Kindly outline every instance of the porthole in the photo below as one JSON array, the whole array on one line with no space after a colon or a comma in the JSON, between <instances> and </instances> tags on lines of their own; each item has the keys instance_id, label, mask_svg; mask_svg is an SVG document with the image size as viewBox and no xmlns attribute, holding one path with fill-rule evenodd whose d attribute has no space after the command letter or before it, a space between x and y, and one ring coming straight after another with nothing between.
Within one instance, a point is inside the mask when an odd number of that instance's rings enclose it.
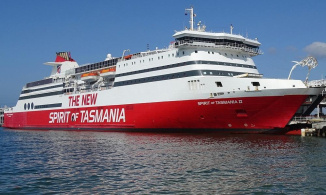
<instances>
[{"instance_id":1,"label":"porthole","mask_svg":"<svg viewBox=\"0 0 326 195\"><path fill-rule=\"evenodd\" d=\"M35 104L31 103L31 109L34 109L34 105Z\"/></svg>"},{"instance_id":2,"label":"porthole","mask_svg":"<svg viewBox=\"0 0 326 195\"><path fill-rule=\"evenodd\" d=\"M26 102L24 105L24 110L28 109L27 108Z\"/></svg>"},{"instance_id":3,"label":"porthole","mask_svg":"<svg viewBox=\"0 0 326 195\"><path fill-rule=\"evenodd\" d=\"M30 108L30 104L29 102L27 108L28 106L28 111Z\"/></svg>"}]
</instances>

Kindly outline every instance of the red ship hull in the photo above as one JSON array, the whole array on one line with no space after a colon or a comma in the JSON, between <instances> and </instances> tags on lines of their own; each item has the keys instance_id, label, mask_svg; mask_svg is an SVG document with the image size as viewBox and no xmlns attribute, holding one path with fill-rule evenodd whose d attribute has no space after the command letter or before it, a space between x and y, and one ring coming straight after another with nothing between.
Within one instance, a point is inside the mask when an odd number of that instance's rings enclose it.
<instances>
[{"instance_id":1,"label":"red ship hull","mask_svg":"<svg viewBox=\"0 0 326 195\"><path fill-rule=\"evenodd\" d=\"M148 130L153 131L157 130L164 131L173 130L185 132L193 130L256 132L262 132L284 128L297 110L307 97L307 95L287 95L285 96L245 97L241 98L192 100L134 104L111 106L101 106L52 110L35 111L11 113L5 114L5 120L4 127L16 129L37 129L88 130L131 131L135 130L144 131Z\"/></svg>"}]
</instances>

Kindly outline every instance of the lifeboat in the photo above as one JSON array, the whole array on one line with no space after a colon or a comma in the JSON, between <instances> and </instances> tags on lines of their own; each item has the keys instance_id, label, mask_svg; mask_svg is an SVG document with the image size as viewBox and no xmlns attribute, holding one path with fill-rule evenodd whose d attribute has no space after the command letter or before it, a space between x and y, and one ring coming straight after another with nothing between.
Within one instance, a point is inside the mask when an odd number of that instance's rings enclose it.
<instances>
[{"instance_id":1,"label":"lifeboat","mask_svg":"<svg viewBox=\"0 0 326 195\"><path fill-rule=\"evenodd\" d=\"M115 65L114 67L109 67L111 68L104 69L100 71L100 76L103 77L114 77L115 75L116 69Z\"/></svg>"},{"instance_id":2,"label":"lifeboat","mask_svg":"<svg viewBox=\"0 0 326 195\"><path fill-rule=\"evenodd\" d=\"M127 60L131 59L132 55L131 53L130 55L124 56L124 59Z\"/></svg>"},{"instance_id":3,"label":"lifeboat","mask_svg":"<svg viewBox=\"0 0 326 195\"><path fill-rule=\"evenodd\" d=\"M99 76L100 75L96 72L92 72L88 73L85 73L81 75L81 80L85 81L90 82L98 80Z\"/></svg>"}]
</instances>

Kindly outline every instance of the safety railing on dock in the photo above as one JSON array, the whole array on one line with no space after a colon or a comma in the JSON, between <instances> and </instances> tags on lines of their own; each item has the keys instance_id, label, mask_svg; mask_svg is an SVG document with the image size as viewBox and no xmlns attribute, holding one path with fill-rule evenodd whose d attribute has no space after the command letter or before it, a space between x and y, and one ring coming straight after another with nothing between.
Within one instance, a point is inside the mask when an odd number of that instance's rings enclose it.
<instances>
[{"instance_id":1,"label":"safety railing on dock","mask_svg":"<svg viewBox=\"0 0 326 195\"><path fill-rule=\"evenodd\" d=\"M298 116L300 117L295 116L291 121L290 123L292 124L301 123L309 123L318 122L322 122L326 121L326 117L324 116L320 117L312 116Z\"/></svg>"}]
</instances>

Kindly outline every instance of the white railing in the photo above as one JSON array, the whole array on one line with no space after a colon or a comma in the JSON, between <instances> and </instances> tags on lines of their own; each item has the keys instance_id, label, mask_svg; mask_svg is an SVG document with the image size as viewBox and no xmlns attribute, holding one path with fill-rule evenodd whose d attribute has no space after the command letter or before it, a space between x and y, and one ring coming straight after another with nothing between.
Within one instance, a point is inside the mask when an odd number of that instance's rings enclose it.
<instances>
[{"instance_id":1,"label":"white railing","mask_svg":"<svg viewBox=\"0 0 326 195\"><path fill-rule=\"evenodd\" d=\"M243 44L233 43L217 43L206 41L199 41L201 42L195 41L178 41L174 43L174 47L184 46L184 45L204 47L209 47L226 49L239 50L247 52L254 55L260 55L264 53L261 50L248 47Z\"/></svg>"}]
</instances>

